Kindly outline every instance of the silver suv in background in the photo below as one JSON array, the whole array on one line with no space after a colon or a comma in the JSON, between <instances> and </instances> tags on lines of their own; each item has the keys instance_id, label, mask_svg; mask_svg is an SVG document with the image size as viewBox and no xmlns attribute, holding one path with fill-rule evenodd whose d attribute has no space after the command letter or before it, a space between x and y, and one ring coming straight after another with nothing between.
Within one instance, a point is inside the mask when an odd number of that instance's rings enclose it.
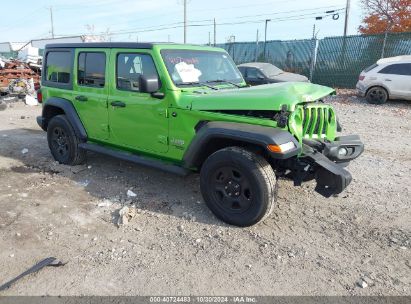
<instances>
[{"instance_id":1,"label":"silver suv in background","mask_svg":"<svg viewBox=\"0 0 411 304\"><path fill-rule=\"evenodd\" d=\"M356 87L362 97L364 95L369 103L378 104L384 103L390 99L396 99L411 100L411 55L400 56L381 59L377 61L377 63L363 70L360 75Z\"/></svg>"}]
</instances>

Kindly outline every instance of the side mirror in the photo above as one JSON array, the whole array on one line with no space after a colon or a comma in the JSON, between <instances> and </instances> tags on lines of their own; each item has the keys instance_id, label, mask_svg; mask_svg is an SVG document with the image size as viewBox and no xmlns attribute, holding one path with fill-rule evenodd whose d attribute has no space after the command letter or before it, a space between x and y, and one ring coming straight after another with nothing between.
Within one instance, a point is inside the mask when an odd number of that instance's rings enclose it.
<instances>
[{"instance_id":1,"label":"side mirror","mask_svg":"<svg viewBox=\"0 0 411 304\"><path fill-rule=\"evenodd\" d=\"M154 76L149 78L149 77L142 75L141 75L139 79L139 91L143 93L153 93L157 92L160 88L159 78Z\"/></svg>"}]
</instances>

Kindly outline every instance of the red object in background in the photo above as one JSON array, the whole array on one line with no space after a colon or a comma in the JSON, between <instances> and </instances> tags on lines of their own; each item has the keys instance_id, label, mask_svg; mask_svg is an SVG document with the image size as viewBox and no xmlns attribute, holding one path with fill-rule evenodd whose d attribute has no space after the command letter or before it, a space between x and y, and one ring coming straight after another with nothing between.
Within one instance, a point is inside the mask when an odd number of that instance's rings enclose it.
<instances>
[{"instance_id":1,"label":"red object in background","mask_svg":"<svg viewBox=\"0 0 411 304\"><path fill-rule=\"evenodd\" d=\"M38 89L36 93L37 93L37 101L40 103L42 103L42 93L40 89Z\"/></svg>"}]
</instances>

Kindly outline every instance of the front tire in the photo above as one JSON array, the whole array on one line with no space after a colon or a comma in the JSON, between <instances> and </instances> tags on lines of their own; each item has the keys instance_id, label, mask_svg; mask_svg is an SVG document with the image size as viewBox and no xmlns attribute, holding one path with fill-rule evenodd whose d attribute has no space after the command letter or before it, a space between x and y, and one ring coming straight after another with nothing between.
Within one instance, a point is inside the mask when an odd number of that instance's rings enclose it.
<instances>
[{"instance_id":1,"label":"front tire","mask_svg":"<svg viewBox=\"0 0 411 304\"><path fill-rule=\"evenodd\" d=\"M230 147L217 151L207 158L201 169L200 176L200 184L203 197L207 205L216 217L229 224L244 227L253 225L263 220L271 214L275 204L276 178L273 170L270 165L263 157L242 148L236 147Z\"/></svg>"},{"instance_id":2,"label":"front tire","mask_svg":"<svg viewBox=\"0 0 411 304\"><path fill-rule=\"evenodd\" d=\"M78 165L84 162L86 156L86 152L78 147L78 145L80 142L75 133L73 128L67 119L65 115L57 115L52 118L48 124L47 133L48 145L53 156L55 160L62 164L71 165Z\"/></svg>"},{"instance_id":3,"label":"front tire","mask_svg":"<svg viewBox=\"0 0 411 304\"><path fill-rule=\"evenodd\" d=\"M385 103L388 99L388 94L386 90L384 88L380 87L372 87L367 91L366 98L367 101L372 104L381 104Z\"/></svg>"}]
</instances>

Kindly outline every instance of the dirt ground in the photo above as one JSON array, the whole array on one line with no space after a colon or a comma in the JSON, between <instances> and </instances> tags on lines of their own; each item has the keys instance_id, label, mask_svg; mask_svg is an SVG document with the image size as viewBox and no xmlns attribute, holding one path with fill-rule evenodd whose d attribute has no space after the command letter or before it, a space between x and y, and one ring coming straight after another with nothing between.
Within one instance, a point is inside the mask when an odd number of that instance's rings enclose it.
<instances>
[{"instance_id":1,"label":"dirt ground","mask_svg":"<svg viewBox=\"0 0 411 304\"><path fill-rule=\"evenodd\" d=\"M48 149L45 134L36 124L35 119L42 107L30 107L18 102L0 112L0 285L46 257L53 256L68 264L61 267L48 267L19 281L0 295L289 295L411 295L411 213L410 209L411 165L411 105L406 102L391 102L382 106L370 105L346 91L341 91L339 96L328 99L338 111L344 134L359 134L365 143L366 152L349 166L354 179L347 190L339 196L326 199L315 193L313 182L295 188L290 180L279 179L278 205L272 216L263 223L250 228L236 228L220 222L208 210L201 198L198 175L182 178L104 156L90 153L85 166L69 167L55 163ZM116 224L119 208L130 203L137 205L137 214L128 224L118 228ZM128 189L136 193L134 198L127 198Z\"/></svg>"}]
</instances>

